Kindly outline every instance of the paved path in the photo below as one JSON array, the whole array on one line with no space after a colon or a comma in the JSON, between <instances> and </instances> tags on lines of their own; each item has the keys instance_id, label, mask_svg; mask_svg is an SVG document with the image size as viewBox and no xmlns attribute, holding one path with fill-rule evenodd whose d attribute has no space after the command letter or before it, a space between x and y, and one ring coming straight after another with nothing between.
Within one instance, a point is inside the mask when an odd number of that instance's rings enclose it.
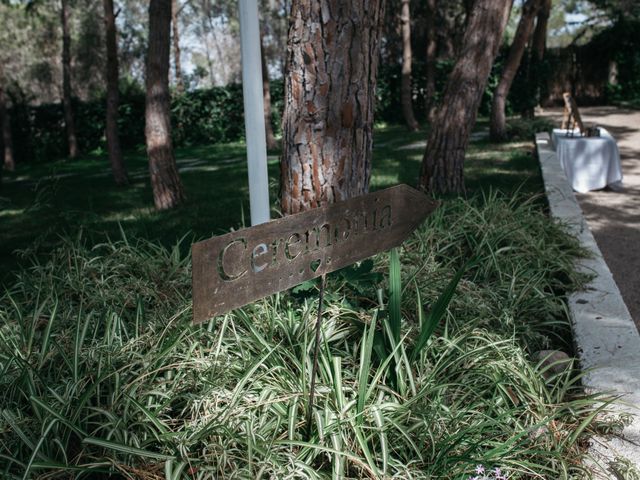
<instances>
[{"instance_id":1,"label":"paved path","mask_svg":"<svg viewBox=\"0 0 640 480\"><path fill-rule=\"evenodd\" d=\"M579 109L585 125L589 126L594 124L606 128L617 141L621 156L623 173L623 191L618 192L607 189L576 195L590 228L619 288L638 329L640 330L640 111L620 109L615 107L585 107ZM549 109L542 114L551 118L559 124L562 117L562 109Z\"/></svg>"}]
</instances>

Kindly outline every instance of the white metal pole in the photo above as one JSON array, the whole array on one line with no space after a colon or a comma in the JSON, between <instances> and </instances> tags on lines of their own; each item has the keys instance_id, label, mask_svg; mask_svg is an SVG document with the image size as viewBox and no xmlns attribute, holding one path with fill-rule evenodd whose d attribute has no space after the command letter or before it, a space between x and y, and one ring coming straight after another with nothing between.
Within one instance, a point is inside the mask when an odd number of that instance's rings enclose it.
<instances>
[{"instance_id":1,"label":"white metal pole","mask_svg":"<svg viewBox=\"0 0 640 480\"><path fill-rule=\"evenodd\" d=\"M260 44L260 37L257 0L239 0L239 13L241 40L244 111L246 135L248 170L250 197L250 212L252 225L268 222L270 218L270 212L268 182L267 156L262 84L262 74Z\"/></svg>"}]
</instances>

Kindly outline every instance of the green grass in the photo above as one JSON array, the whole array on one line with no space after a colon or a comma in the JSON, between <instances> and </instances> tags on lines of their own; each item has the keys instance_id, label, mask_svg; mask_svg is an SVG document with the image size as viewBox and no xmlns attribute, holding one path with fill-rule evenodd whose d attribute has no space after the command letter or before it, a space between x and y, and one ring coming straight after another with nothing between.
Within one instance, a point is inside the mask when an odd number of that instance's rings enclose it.
<instances>
[{"instance_id":1,"label":"green grass","mask_svg":"<svg viewBox=\"0 0 640 480\"><path fill-rule=\"evenodd\" d=\"M18 262L16 251L36 248L45 254L59 243L61 234L75 235L79 229L93 243L104 241L107 236L117 237L122 228L129 236L157 240L168 246L190 231L198 239L222 233L247 223L249 213L247 178L244 144L235 143L180 148L175 151L188 198L185 206L166 212L156 212L153 207L152 196L147 174L147 160L144 151L127 152L125 160L133 181L129 187L117 188L111 178L107 159L103 156L86 156L74 161L64 160L41 164L23 164L13 173L5 172L0 193L0 282L6 279ZM472 142L466 164L466 176L469 193L498 188L508 194L519 188L526 193L542 192L542 188L536 160L532 155L532 142L514 142L496 145L485 142ZM424 149L425 132L407 133L403 127L394 126L376 129L371 189L378 189L402 183L415 186ZM271 152L269 164L271 202L275 210L279 175L278 152Z\"/></svg>"},{"instance_id":2,"label":"green grass","mask_svg":"<svg viewBox=\"0 0 640 480\"><path fill-rule=\"evenodd\" d=\"M132 152L126 156L127 167L132 175L131 186L120 188L115 186L110 175L107 160L103 157L82 159L75 161L58 161L50 164L21 166L13 175L6 175L2 191L4 207L0 212L0 260L3 264L10 263L15 250L28 247L36 240L46 252L57 243L59 233L74 233L81 227L97 242L104 240L106 235L116 235L121 228L132 235L161 240L169 244L190 230L201 236L217 234L232 227L238 227L242 220L243 211L248 211L244 146L240 144L229 144L210 148L196 147L179 150L175 157L187 170L181 174L189 199L183 207L169 212L158 213L153 209L151 190L148 180L146 158L145 154ZM274 159L270 164L271 174L274 179L277 166ZM198 165L189 165L190 161L203 162ZM189 171L189 167L198 169Z\"/></svg>"},{"instance_id":3,"label":"green grass","mask_svg":"<svg viewBox=\"0 0 640 480\"><path fill-rule=\"evenodd\" d=\"M509 194L519 190L526 194L535 194L543 191L542 181L533 148L533 136L521 135L528 132L516 132L520 134L515 140L500 144L490 143L486 138L470 142L465 161L465 182L469 196L491 189L497 189ZM412 186L416 184L425 147L426 132L407 133L401 126L388 127L381 131L375 131L374 162L371 184L374 189L387 187L400 183L405 183ZM480 121L481 130L484 130L484 122Z\"/></svg>"},{"instance_id":4,"label":"green grass","mask_svg":"<svg viewBox=\"0 0 640 480\"><path fill-rule=\"evenodd\" d=\"M573 259L582 253L575 240L547 218L532 201L491 195L484 198L448 201L398 250L401 267L400 340L385 357L374 354L375 335L389 328L376 297L375 289L390 290L387 281L361 271L329 277L312 436L305 440L305 419L317 303L313 291L283 292L196 327L191 326L190 260L179 243L169 249L149 241L125 238L95 246L82 238L64 239L48 259L31 258L31 266L21 272L0 300L0 473L5 478L160 478L183 479L236 478L468 478L477 464L505 469L512 479L585 478L592 473L581 465L588 434L617 425L607 418L608 398L582 393L579 373L571 369L545 379L545 367L532 358L538 348L570 348L570 328L561 292L582 286L584 277L573 271ZM414 359L411 354L419 336L423 317L468 259L479 258L465 272L438 326ZM374 257L374 271L387 272L388 256L383 254Z\"/></svg>"}]
</instances>

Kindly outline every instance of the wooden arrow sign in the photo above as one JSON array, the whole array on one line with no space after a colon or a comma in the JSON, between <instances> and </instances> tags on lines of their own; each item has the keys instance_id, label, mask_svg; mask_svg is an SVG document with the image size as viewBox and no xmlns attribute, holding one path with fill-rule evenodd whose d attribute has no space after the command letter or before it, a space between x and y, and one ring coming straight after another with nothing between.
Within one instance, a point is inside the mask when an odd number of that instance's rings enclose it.
<instances>
[{"instance_id":1,"label":"wooden arrow sign","mask_svg":"<svg viewBox=\"0 0 640 480\"><path fill-rule=\"evenodd\" d=\"M398 246L439 204L406 184L387 189L293 215L196 243L192 245L193 322L198 323L271 294L290 288L303 282L344 267L382 251Z\"/></svg>"}]
</instances>

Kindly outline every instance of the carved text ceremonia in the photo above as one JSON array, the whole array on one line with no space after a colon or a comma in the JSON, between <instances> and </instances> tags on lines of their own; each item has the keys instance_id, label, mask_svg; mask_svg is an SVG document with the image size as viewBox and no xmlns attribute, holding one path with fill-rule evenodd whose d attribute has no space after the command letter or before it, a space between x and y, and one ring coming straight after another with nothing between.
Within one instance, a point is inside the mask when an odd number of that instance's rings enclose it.
<instances>
[{"instance_id":1,"label":"carved text ceremonia","mask_svg":"<svg viewBox=\"0 0 640 480\"><path fill-rule=\"evenodd\" d=\"M200 322L263 297L292 287L302 282L336 270L398 245L436 208L437 204L418 191L404 185L391 188L244 229L197 243L193 245L193 284L194 322Z\"/></svg>"}]
</instances>

